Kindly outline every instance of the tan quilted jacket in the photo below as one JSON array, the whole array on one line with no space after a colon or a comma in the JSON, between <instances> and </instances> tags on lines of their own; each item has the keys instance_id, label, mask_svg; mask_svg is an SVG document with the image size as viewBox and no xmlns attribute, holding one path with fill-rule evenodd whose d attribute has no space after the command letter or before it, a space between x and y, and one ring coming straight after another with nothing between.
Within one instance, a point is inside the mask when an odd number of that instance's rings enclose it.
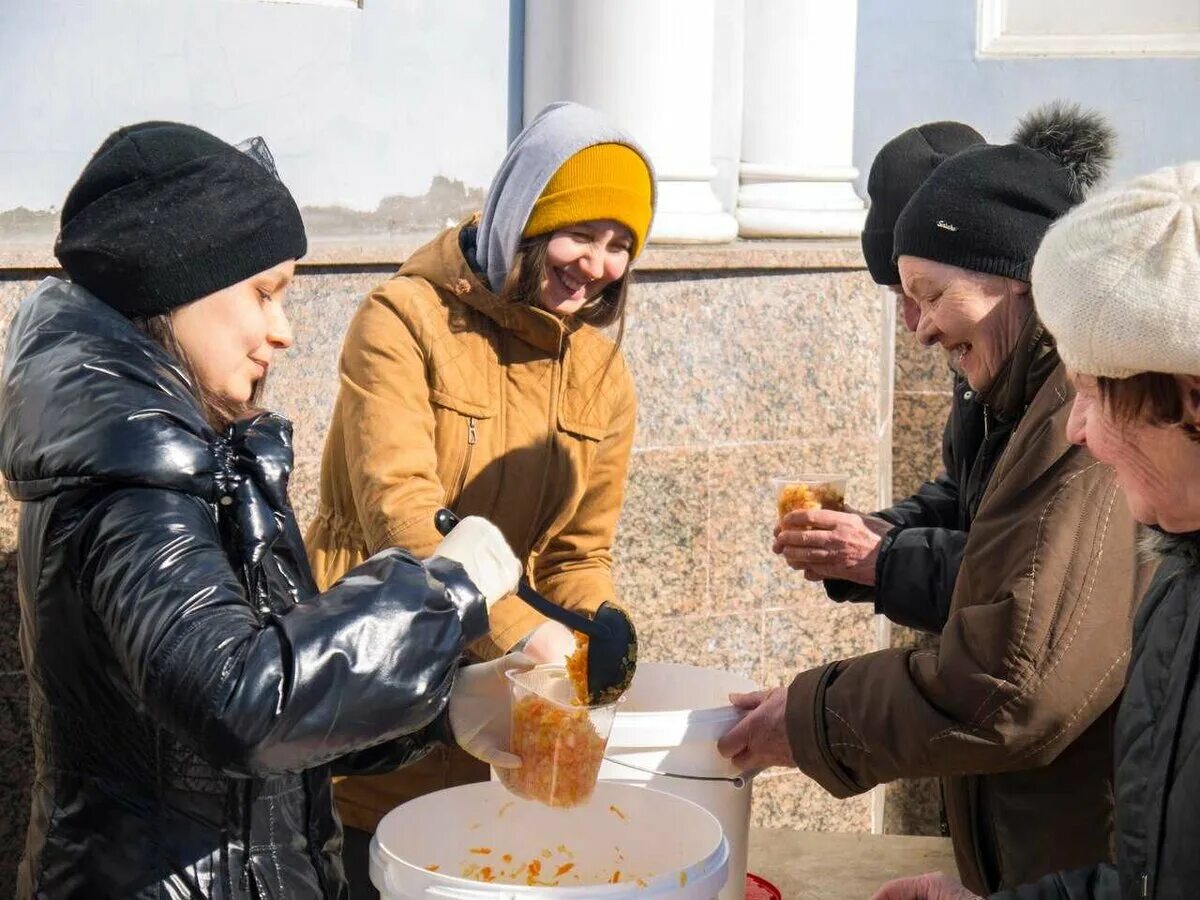
<instances>
[{"instance_id":1,"label":"tan quilted jacket","mask_svg":"<svg viewBox=\"0 0 1200 900\"><path fill-rule=\"evenodd\" d=\"M620 354L606 335L587 325L570 326L548 312L525 305L503 305L470 268L460 248L460 231L471 221L447 230L413 255L396 274L367 297L348 328L340 363L340 388L322 462L319 512L306 537L315 576L323 590L373 553L396 544L422 556L430 555L441 538L433 526L434 511L446 504L462 515L483 515L498 524L539 590L563 606L591 610L613 597L611 546L622 501L634 429L635 399L632 381ZM513 595L492 607L490 640L472 650L483 659L508 650L544 620Z\"/></svg>"}]
</instances>

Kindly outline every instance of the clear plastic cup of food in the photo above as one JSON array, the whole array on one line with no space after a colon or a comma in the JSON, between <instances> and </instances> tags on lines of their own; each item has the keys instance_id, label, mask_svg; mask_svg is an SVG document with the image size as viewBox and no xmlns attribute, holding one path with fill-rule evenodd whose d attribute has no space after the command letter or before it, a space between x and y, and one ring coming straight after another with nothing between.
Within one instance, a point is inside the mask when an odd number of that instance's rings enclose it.
<instances>
[{"instance_id":1,"label":"clear plastic cup of food","mask_svg":"<svg viewBox=\"0 0 1200 900\"><path fill-rule=\"evenodd\" d=\"M512 717L511 752L521 758L522 764L518 769L496 769L497 778L514 795L553 807L574 807L589 799L596 785L618 703L595 706L580 705L575 699L575 688L564 666L540 666L530 670L509 670L506 674L512 690Z\"/></svg>"},{"instance_id":2,"label":"clear plastic cup of food","mask_svg":"<svg viewBox=\"0 0 1200 900\"><path fill-rule=\"evenodd\" d=\"M845 510L845 496L848 476L839 474L813 474L793 477L780 477L772 479L779 520L794 510L826 509L840 511Z\"/></svg>"}]
</instances>

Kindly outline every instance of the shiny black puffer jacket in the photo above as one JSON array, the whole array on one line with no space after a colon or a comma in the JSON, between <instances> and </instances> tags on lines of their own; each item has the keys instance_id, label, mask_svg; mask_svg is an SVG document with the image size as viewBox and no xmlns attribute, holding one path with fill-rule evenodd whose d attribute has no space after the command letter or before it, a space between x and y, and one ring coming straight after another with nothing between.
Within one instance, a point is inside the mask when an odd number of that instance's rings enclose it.
<instances>
[{"instance_id":1,"label":"shiny black puffer jacket","mask_svg":"<svg viewBox=\"0 0 1200 900\"><path fill-rule=\"evenodd\" d=\"M218 436L206 423L172 359L121 316L78 287L50 278L23 302L9 336L0 395L0 465L11 495L22 502L19 541L21 644L28 673L36 765L29 832L19 876L20 898L254 898L340 898L347 894L339 856L341 836L330 796L331 771L376 770L420 757L444 731L444 710L462 647L488 630L484 600L458 565L437 558L422 564L400 549L382 552L323 594L317 595L286 491L292 460L289 423L265 413Z\"/></svg>"}]
</instances>

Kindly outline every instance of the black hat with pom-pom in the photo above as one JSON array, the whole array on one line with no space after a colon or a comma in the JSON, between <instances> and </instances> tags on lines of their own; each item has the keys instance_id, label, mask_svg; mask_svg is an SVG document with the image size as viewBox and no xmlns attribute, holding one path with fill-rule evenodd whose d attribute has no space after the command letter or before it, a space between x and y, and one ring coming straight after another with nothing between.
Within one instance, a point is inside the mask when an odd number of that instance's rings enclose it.
<instances>
[{"instance_id":1,"label":"black hat with pom-pom","mask_svg":"<svg viewBox=\"0 0 1200 900\"><path fill-rule=\"evenodd\" d=\"M1053 103L1032 112L1019 123L1013 143L1002 145L981 144L963 150L938 166L900 213L894 233L894 259L909 255L976 271L1028 281L1034 256L1046 231L1055 220L1084 199L1084 195L1105 173L1112 156L1114 133L1102 116L1073 105Z\"/></svg>"}]
</instances>

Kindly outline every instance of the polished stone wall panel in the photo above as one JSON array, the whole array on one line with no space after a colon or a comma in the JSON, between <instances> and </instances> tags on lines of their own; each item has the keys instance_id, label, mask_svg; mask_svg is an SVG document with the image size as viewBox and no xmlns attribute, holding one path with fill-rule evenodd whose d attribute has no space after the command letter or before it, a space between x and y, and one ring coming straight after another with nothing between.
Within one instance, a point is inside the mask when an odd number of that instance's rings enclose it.
<instances>
[{"instance_id":1,"label":"polished stone wall panel","mask_svg":"<svg viewBox=\"0 0 1200 900\"><path fill-rule=\"evenodd\" d=\"M877 362L881 346L881 295L863 272L751 272L685 275L652 273L641 276L630 309L625 346L641 395L638 424L640 446L708 445L720 441L771 441L812 439L815 433L858 434L864 422L876 422L880 380Z\"/></svg>"},{"instance_id":2,"label":"polished stone wall panel","mask_svg":"<svg viewBox=\"0 0 1200 900\"><path fill-rule=\"evenodd\" d=\"M942 435L951 406L952 397L950 393L908 393L896 391L894 399L893 443L893 492L896 499L909 496L924 482L934 477L942 471Z\"/></svg>"},{"instance_id":3,"label":"polished stone wall panel","mask_svg":"<svg viewBox=\"0 0 1200 900\"><path fill-rule=\"evenodd\" d=\"M781 828L838 833L869 832L871 828L870 794L865 794L842 800L836 799L808 777L796 771L771 770L755 780L751 819L755 827Z\"/></svg>"},{"instance_id":4,"label":"polished stone wall panel","mask_svg":"<svg viewBox=\"0 0 1200 900\"><path fill-rule=\"evenodd\" d=\"M617 596L639 619L660 619L716 612L708 598L713 559L710 538L711 487L709 478L710 452L703 448L635 450L631 463L623 514L619 524L614 565L614 578Z\"/></svg>"},{"instance_id":5,"label":"polished stone wall panel","mask_svg":"<svg viewBox=\"0 0 1200 900\"><path fill-rule=\"evenodd\" d=\"M910 495L921 483L941 472L941 443L943 428L950 409L952 377L941 349L924 347L905 329L898 313L895 337L895 382L893 428L893 488L895 500ZM903 779L886 786L883 825L886 834L937 835L941 833L941 796L937 779ZM898 626L891 626L891 647L936 649L936 638Z\"/></svg>"},{"instance_id":6,"label":"polished stone wall panel","mask_svg":"<svg viewBox=\"0 0 1200 900\"><path fill-rule=\"evenodd\" d=\"M870 604L834 603L827 599L815 598L809 602L789 608L764 612L764 686L788 685L796 673L818 668L827 663L855 657L876 650L873 609Z\"/></svg>"},{"instance_id":7,"label":"polished stone wall panel","mask_svg":"<svg viewBox=\"0 0 1200 900\"><path fill-rule=\"evenodd\" d=\"M732 615L678 617L652 621L637 621L640 658L650 661L676 663L721 669L741 675L761 684L763 667L763 641L761 615Z\"/></svg>"}]
</instances>

